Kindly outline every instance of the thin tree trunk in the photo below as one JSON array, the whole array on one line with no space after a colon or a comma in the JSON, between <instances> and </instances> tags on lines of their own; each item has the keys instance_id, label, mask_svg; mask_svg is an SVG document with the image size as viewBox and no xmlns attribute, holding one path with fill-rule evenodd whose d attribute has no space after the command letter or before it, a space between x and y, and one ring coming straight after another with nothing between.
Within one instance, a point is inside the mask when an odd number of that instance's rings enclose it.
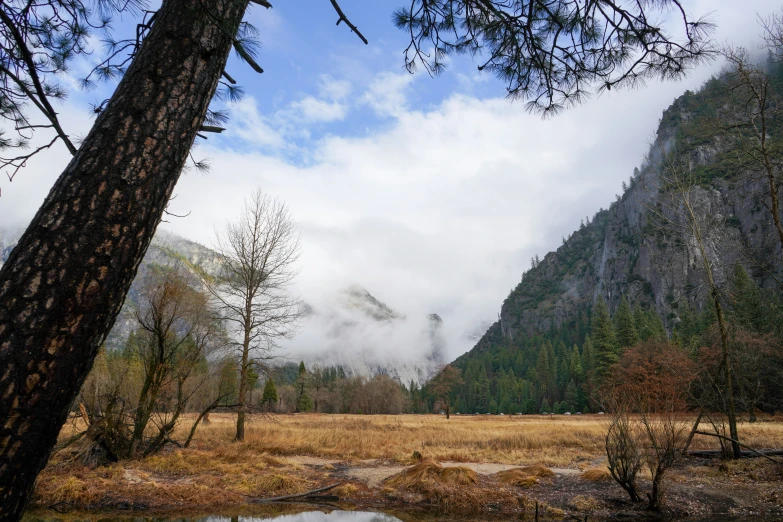
<instances>
[{"instance_id":1,"label":"thin tree trunk","mask_svg":"<svg viewBox=\"0 0 783 522\"><path fill-rule=\"evenodd\" d=\"M758 87L748 78L746 81L751 89L757 105L760 128L756 126L755 121L753 127L756 133L762 158L762 162L768 182L771 201L771 207L768 208L775 226L781 248L781 256L783 256L783 223L781 223L777 183L777 178L770 151L767 145L767 101L769 90L769 83L767 77L763 76L762 84Z\"/></svg>"},{"instance_id":2,"label":"thin tree trunk","mask_svg":"<svg viewBox=\"0 0 783 522\"><path fill-rule=\"evenodd\" d=\"M249 349L249 333L246 332L242 355L240 373L240 384L238 392L238 405L237 428L235 438L236 441L244 441L245 433L245 414L248 373Z\"/></svg>"},{"instance_id":3,"label":"thin tree trunk","mask_svg":"<svg viewBox=\"0 0 783 522\"><path fill-rule=\"evenodd\" d=\"M209 413L218 407L223 399L225 399L225 396L220 396L217 398L201 412L193 424L190 431L188 436L183 446L184 448L188 448L194 436L198 426L205 420L208 420ZM228 408L233 406L223 406Z\"/></svg>"},{"instance_id":4,"label":"thin tree trunk","mask_svg":"<svg viewBox=\"0 0 783 522\"><path fill-rule=\"evenodd\" d=\"M733 459L741 459L741 451L738 437L736 415L733 391L731 360L729 354L729 334L718 289L713 274L712 269L695 212L684 190L682 195L691 225L692 231L697 242L710 289L710 293L716 312L721 342L722 355L727 401L727 416L730 430Z\"/></svg>"},{"instance_id":5,"label":"thin tree trunk","mask_svg":"<svg viewBox=\"0 0 783 522\"><path fill-rule=\"evenodd\" d=\"M766 119L762 117L763 124L761 137L760 137L764 168L765 168L771 201L771 205L769 209L778 237L781 250L781 256L783 256L783 224L780 217L780 208L778 194L777 179L768 148L766 144Z\"/></svg>"},{"instance_id":6,"label":"thin tree trunk","mask_svg":"<svg viewBox=\"0 0 783 522\"><path fill-rule=\"evenodd\" d=\"M50 193L0 272L0 472L0 520L19 520L37 476L45 464L70 407L92 365L94 357L113 324L159 222L214 93L248 0L164 0L151 30L107 106Z\"/></svg>"}]
</instances>

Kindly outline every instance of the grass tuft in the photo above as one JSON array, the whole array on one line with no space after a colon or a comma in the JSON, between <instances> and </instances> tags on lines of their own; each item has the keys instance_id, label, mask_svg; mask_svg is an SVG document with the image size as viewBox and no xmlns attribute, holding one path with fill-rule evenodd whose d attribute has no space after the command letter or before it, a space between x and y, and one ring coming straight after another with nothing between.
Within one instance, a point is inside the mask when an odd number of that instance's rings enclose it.
<instances>
[{"instance_id":1,"label":"grass tuft","mask_svg":"<svg viewBox=\"0 0 783 522\"><path fill-rule=\"evenodd\" d=\"M469 468L461 466L456 466L454 467L447 467L442 470L440 477L442 482L446 484L459 485L467 485L476 484L478 480L477 472Z\"/></svg>"},{"instance_id":2,"label":"grass tuft","mask_svg":"<svg viewBox=\"0 0 783 522\"><path fill-rule=\"evenodd\" d=\"M539 483L538 477L525 473L521 468L516 468L499 472L493 475L494 479L502 484L519 487L526 488L533 486Z\"/></svg>"},{"instance_id":3,"label":"grass tuft","mask_svg":"<svg viewBox=\"0 0 783 522\"><path fill-rule=\"evenodd\" d=\"M599 468L591 468L584 471L580 476L582 479L593 482L608 482L612 480L611 474L608 468L604 467Z\"/></svg>"},{"instance_id":4,"label":"grass tuft","mask_svg":"<svg viewBox=\"0 0 783 522\"><path fill-rule=\"evenodd\" d=\"M581 495L577 495L569 501L569 505L574 508L582 512L589 513L597 511L602 507L600 501L593 497L589 496Z\"/></svg>"},{"instance_id":5,"label":"grass tuft","mask_svg":"<svg viewBox=\"0 0 783 522\"><path fill-rule=\"evenodd\" d=\"M335 487L329 492L336 495L342 499L349 498L359 490L359 488L353 484L348 483Z\"/></svg>"},{"instance_id":6,"label":"grass tuft","mask_svg":"<svg viewBox=\"0 0 783 522\"><path fill-rule=\"evenodd\" d=\"M555 476L555 473L550 469L541 464L535 464L520 468L518 469L524 474L540 478L547 478Z\"/></svg>"},{"instance_id":7,"label":"grass tuft","mask_svg":"<svg viewBox=\"0 0 783 522\"><path fill-rule=\"evenodd\" d=\"M432 482L436 483L440 482L441 475L444 469L441 465L432 459L423 459L422 462L404 470L386 480L386 484L394 488L409 489L425 482Z\"/></svg>"}]
</instances>

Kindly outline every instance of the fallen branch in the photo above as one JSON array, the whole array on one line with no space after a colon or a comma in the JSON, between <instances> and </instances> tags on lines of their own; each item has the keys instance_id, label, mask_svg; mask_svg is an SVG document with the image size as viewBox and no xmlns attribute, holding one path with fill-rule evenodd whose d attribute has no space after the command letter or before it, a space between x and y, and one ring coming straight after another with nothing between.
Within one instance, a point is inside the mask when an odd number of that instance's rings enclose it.
<instances>
[{"instance_id":1,"label":"fallen branch","mask_svg":"<svg viewBox=\"0 0 783 522\"><path fill-rule=\"evenodd\" d=\"M699 431L695 431L693 433L707 436L711 436L737 443L738 445L747 449L751 452L772 462L779 465L783 464L782 463L755 449L739 442L729 437L719 434Z\"/></svg>"},{"instance_id":2,"label":"fallen branch","mask_svg":"<svg viewBox=\"0 0 783 522\"><path fill-rule=\"evenodd\" d=\"M270 498L253 500L252 502L257 503L263 503L274 502L293 499L300 498L305 498L315 496L315 494L323 492L334 488L340 485L342 483L336 483L331 485L302 493L296 494ZM315 500L324 500L324 496L320 496L315 498ZM330 500L334 499L330 497Z\"/></svg>"},{"instance_id":3,"label":"fallen branch","mask_svg":"<svg viewBox=\"0 0 783 522\"><path fill-rule=\"evenodd\" d=\"M686 456L708 458L717 458L723 456L723 452L720 450L690 450L686 452ZM783 456L783 449L775 449L771 450L760 450L756 453L749 451L742 451L741 454L742 458L757 457L759 452L765 456Z\"/></svg>"}]
</instances>

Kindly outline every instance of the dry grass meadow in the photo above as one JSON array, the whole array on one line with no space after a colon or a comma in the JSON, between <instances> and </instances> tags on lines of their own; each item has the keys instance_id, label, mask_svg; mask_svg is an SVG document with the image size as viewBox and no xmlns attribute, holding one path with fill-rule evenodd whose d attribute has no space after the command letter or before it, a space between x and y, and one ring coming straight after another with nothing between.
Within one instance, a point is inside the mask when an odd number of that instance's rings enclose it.
<instances>
[{"instance_id":1,"label":"dry grass meadow","mask_svg":"<svg viewBox=\"0 0 783 522\"><path fill-rule=\"evenodd\" d=\"M439 461L521 464L541 463L547 466L564 467L579 467L582 462L601 458L604 453L604 436L606 429L606 418L600 415L472 416L453 416L448 420L438 415L337 415L304 414L257 417L249 427L245 445L248 450L282 456L299 456L304 455L329 459L350 460L379 459L409 464L413 450ZM765 418L761 422L740 424L740 435L744 443L756 448L783 448L783 419ZM235 429L232 415L213 416L211 425L200 428L193 445L201 449L216 450L232 439ZM713 439L697 436L693 448L717 448ZM683 417L684 422L692 421L691 417Z\"/></svg>"},{"instance_id":2,"label":"dry grass meadow","mask_svg":"<svg viewBox=\"0 0 783 522\"><path fill-rule=\"evenodd\" d=\"M610 489L615 485L607 477L604 458L605 415L566 416L453 416L419 415L373 416L313 414L256 416L251 418L244 443L232 443L235 427L232 414L213 414L209 425L200 427L190 449L169 446L156 456L93 468L69 460L67 451L54 455L37 482L35 502L38 506L65 505L78 508L134 507L171 509L240 506L251 500L306 491L337 482L344 484L336 491L341 498L359 504L436 502L443 506L465 509L468 500L477 504L490 497L497 506L515 506L524 511L530 486L551 481L546 475L527 473L526 469L552 468L577 480ZM783 448L783 419L766 418L757 423L740 425L740 434L745 443L757 448ZM415 451L434 466L465 464L479 470L478 475L469 471L429 469L432 480L402 486L399 478L421 462L413 457ZM716 441L697 436L693 448L717 448ZM62 437L68 436L75 427L66 425ZM190 427L184 422L177 439ZM511 466L524 467L508 472Z\"/></svg>"}]
</instances>

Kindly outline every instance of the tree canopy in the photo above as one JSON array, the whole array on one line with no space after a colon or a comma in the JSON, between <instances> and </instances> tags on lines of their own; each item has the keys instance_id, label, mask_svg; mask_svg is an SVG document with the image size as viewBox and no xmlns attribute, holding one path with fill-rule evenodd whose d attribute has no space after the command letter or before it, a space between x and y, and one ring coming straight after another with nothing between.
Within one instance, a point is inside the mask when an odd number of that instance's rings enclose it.
<instances>
[{"instance_id":1,"label":"tree canopy","mask_svg":"<svg viewBox=\"0 0 783 522\"><path fill-rule=\"evenodd\" d=\"M556 111L582 101L595 83L601 90L637 84L649 78L671 79L680 77L689 66L710 56L714 51L708 39L713 26L706 19L690 19L679 0L628 2L591 0L413 0L409 7L399 8L393 17L396 25L410 34L410 43L405 52L405 66L412 72L419 63L431 74L439 74L444 68L447 55L467 53L478 58L479 70L489 70L504 82L509 96L529 101L528 109L547 112ZM673 36L665 28L666 23L655 18L656 13L672 11L679 20L681 36Z\"/></svg>"}]
</instances>

